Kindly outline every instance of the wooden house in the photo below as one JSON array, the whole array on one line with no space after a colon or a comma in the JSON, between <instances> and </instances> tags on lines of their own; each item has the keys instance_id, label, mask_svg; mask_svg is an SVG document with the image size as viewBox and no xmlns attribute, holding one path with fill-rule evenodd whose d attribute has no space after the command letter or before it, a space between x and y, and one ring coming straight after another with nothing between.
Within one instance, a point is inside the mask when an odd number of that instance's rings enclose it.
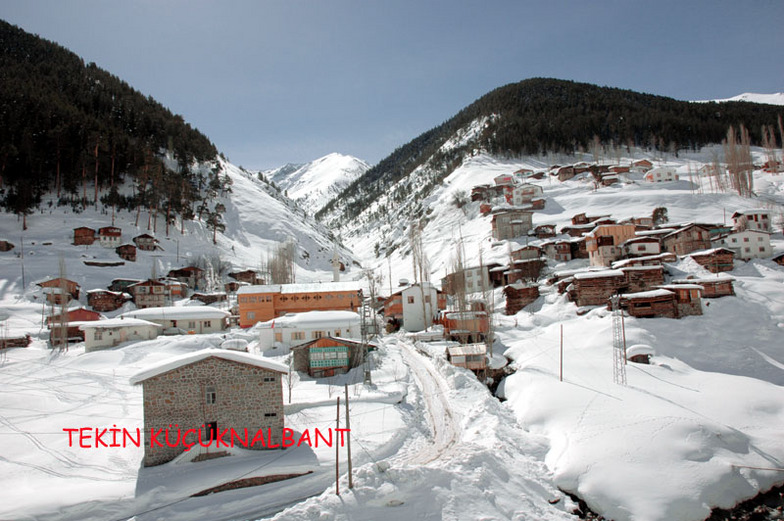
<instances>
[{"instance_id":1,"label":"wooden house","mask_svg":"<svg viewBox=\"0 0 784 521\"><path fill-rule=\"evenodd\" d=\"M623 294L620 298L620 303L621 307L627 310L630 316L642 318L653 318L657 317L678 318L676 306L676 297L675 293L664 289L655 289L647 291Z\"/></svg>"},{"instance_id":2,"label":"wooden house","mask_svg":"<svg viewBox=\"0 0 784 521\"><path fill-rule=\"evenodd\" d=\"M476 343L474 344L468 344L450 347L446 348L446 356L448 361L454 366L468 369L477 374L483 373L487 366L487 346L483 343Z\"/></svg>"},{"instance_id":3,"label":"wooden house","mask_svg":"<svg viewBox=\"0 0 784 521\"><path fill-rule=\"evenodd\" d=\"M227 302L227 293L195 293L189 298L192 300L196 300L208 305L220 302Z\"/></svg>"},{"instance_id":4,"label":"wooden house","mask_svg":"<svg viewBox=\"0 0 784 521\"><path fill-rule=\"evenodd\" d=\"M190 266L171 270L167 273L167 278L175 279L186 284L191 289L199 289L205 285L204 276L204 270L197 267ZM235 291L239 288L239 281L232 284L237 284L237 288L232 291Z\"/></svg>"},{"instance_id":5,"label":"wooden house","mask_svg":"<svg viewBox=\"0 0 784 521\"><path fill-rule=\"evenodd\" d=\"M61 324L66 325L66 337L68 342L84 340L84 333L78 328L84 323L99 320L103 318L101 314L97 312L83 308L77 308L66 311L65 316L65 320L63 323L61 313L51 315L46 319L48 327L50 331L50 341L53 345L62 339L62 329Z\"/></svg>"},{"instance_id":6,"label":"wooden house","mask_svg":"<svg viewBox=\"0 0 784 521\"><path fill-rule=\"evenodd\" d=\"M506 285L503 291L506 301L505 311L506 315L514 315L533 302L539 297L539 290L538 285L533 284L529 285L518 283Z\"/></svg>"},{"instance_id":7,"label":"wooden house","mask_svg":"<svg viewBox=\"0 0 784 521\"><path fill-rule=\"evenodd\" d=\"M674 284L696 284L703 288L701 295L702 298L717 298L725 296L731 296L735 295L733 283L735 278L725 275L718 277L698 278L678 279L671 281Z\"/></svg>"},{"instance_id":8,"label":"wooden house","mask_svg":"<svg viewBox=\"0 0 784 521\"><path fill-rule=\"evenodd\" d=\"M246 328L252 326L258 322L264 322L289 313L301 313L307 311L343 310L348 311L358 311L362 304L362 289L359 282L326 282L320 283L270 285L252 285L240 287L237 292L240 318L239 322L241 327Z\"/></svg>"},{"instance_id":9,"label":"wooden house","mask_svg":"<svg viewBox=\"0 0 784 521\"><path fill-rule=\"evenodd\" d=\"M538 239L544 239L554 237L556 234L556 226L552 224L542 224L544 225L539 225L534 228L533 233Z\"/></svg>"},{"instance_id":10,"label":"wooden house","mask_svg":"<svg viewBox=\"0 0 784 521\"><path fill-rule=\"evenodd\" d=\"M205 349L162 361L136 374L129 380L132 385L141 384L143 389L144 430L144 466L148 467L168 462L181 454L194 443L193 454L198 452L200 436L205 445L212 445L216 452L221 450L217 438L221 437L225 444L231 442L229 433L233 430L241 436L243 432L253 433L264 432L263 441L248 435L243 448L258 450L281 446L284 427L282 376L289 373L285 365L246 352L224 349ZM152 444L152 433L168 428L176 424L184 436L180 443Z\"/></svg>"},{"instance_id":11,"label":"wooden house","mask_svg":"<svg viewBox=\"0 0 784 521\"><path fill-rule=\"evenodd\" d=\"M23 336L17 336L13 337L1 336L0 339L0 350L4 349L13 348L23 348L27 347L32 344L32 338L30 334L26 334Z\"/></svg>"},{"instance_id":12,"label":"wooden house","mask_svg":"<svg viewBox=\"0 0 784 521\"><path fill-rule=\"evenodd\" d=\"M148 280L136 283L126 287L133 297L133 301L137 308L142 309L150 307L162 307L166 305L168 297L166 290L166 284L149 278Z\"/></svg>"},{"instance_id":13,"label":"wooden house","mask_svg":"<svg viewBox=\"0 0 784 521\"><path fill-rule=\"evenodd\" d=\"M603 187L611 186L620 182L620 177L616 174L602 174L599 182Z\"/></svg>"},{"instance_id":14,"label":"wooden house","mask_svg":"<svg viewBox=\"0 0 784 521\"><path fill-rule=\"evenodd\" d=\"M627 173L631 170L629 166L610 166L609 169L610 172L618 174Z\"/></svg>"},{"instance_id":15,"label":"wooden house","mask_svg":"<svg viewBox=\"0 0 784 521\"><path fill-rule=\"evenodd\" d=\"M558 169L556 173L558 180L561 182L574 178L576 174L574 166L565 166Z\"/></svg>"},{"instance_id":16,"label":"wooden house","mask_svg":"<svg viewBox=\"0 0 784 521\"><path fill-rule=\"evenodd\" d=\"M517 261L513 261L508 270L504 271L504 285L511 284L520 281L537 281L546 263L542 258L538 259L528 259Z\"/></svg>"},{"instance_id":17,"label":"wooden house","mask_svg":"<svg viewBox=\"0 0 784 521\"><path fill-rule=\"evenodd\" d=\"M6 252L10 251L15 247L14 244L4 239L0 239L0 252Z\"/></svg>"},{"instance_id":18,"label":"wooden house","mask_svg":"<svg viewBox=\"0 0 784 521\"><path fill-rule=\"evenodd\" d=\"M249 285L248 283L244 283L237 281L229 281L224 284L224 290L228 293L236 293L241 287Z\"/></svg>"},{"instance_id":19,"label":"wooden house","mask_svg":"<svg viewBox=\"0 0 784 521\"><path fill-rule=\"evenodd\" d=\"M772 261L780 265L784 266L784 253L782 253L772 258Z\"/></svg>"},{"instance_id":20,"label":"wooden house","mask_svg":"<svg viewBox=\"0 0 784 521\"><path fill-rule=\"evenodd\" d=\"M532 229L532 217L533 213L529 210L513 209L503 209L499 210L494 210L492 218L492 235L495 239L500 240L511 239L527 235L529 230Z\"/></svg>"},{"instance_id":21,"label":"wooden house","mask_svg":"<svg viewBox=\"0 0 784 521\"><path fill-rule=\"evenodd\" d=\"M695 251L707 249L711 247L710 234L709 230L701 226L693 224L688 224L666 235L662 239L663 250L673 253L680 256L686 255Z\"/></svg>"},{"instance_id":22,"label":"wooden house","mask_svg":"<svg viewBox=\"0 0 784 521\"><path fill-rule=\"evenodd\" d=\"M78 227L73 229L73 245L92 245L96 238L96 230L88 227Z\"/></svg>"},{"instance_id":23,"label":"wooden house","mask_svg":"<svg viewBox=\"0 0 784 521\"><path fill-rule=\"evenodd\" d=\"M589 255L587 250L585 237L572 238L570 241L571 255L572 259L588 259Z\"/></svg>"},{"instance_id":24,"label":"wooden house","mask_svg":"<svg viewBox=\"0 0 784 521\"><path fill-rule=\"evenodd\" d=\"M108 287L109 291L121 292L125 292L131 286L137 283L142 282L142 280L138 279L122 278L112 279L112 283ZM131 293L130 290L126 292Z\"/></svg>"},{"instance_id":25,"label":"wooden house","mask_svg":"<svg viewBox=\"0 0 784 521\"><path fill-rule=\"evenodd\" d=\"M540 247L532 245L526 245L511 252L511 256L512 260L518 260L537 259L541 257L542 251Z\"/></svg>"},{"instance_id":26,"label":"wooden house","mask_svg":"<svg viewBox=\"0 0 784 521\"><path fill-rule=\"evenodd\" d=\"M80 287L78 283L67 279L59 277L42 282L36 284L43 288L47 297L47 301L51 303L58 304L63 303L62 298L59 296L64 293L68 296L68 300L73 299L78 300L80 293Z\"/></svg>"},{"instance_id":27,"label":"wooden house","mask_svg":"<svg viewBox=\"0 0 784 521\"><path fill-rule=\"evenodd\" d=\"M712 273L716 273L730 271L734 268L734 251L727 248L713 248L711 249L693 252L689 256L696 262Z\"/></svg>"},{"instance_id":28,"label":"wooden house","mask_svg":"<svg viewBox=\"0 0 784 521\"><path fill-rule=\"evenodd\" d=\"M664 283L663 266L628 266L621 269L625 276L625 290L629 292L636 292L645 291L659 286Z\"/></svg>"},{"instance_id":29,"label":"wooden house","mask_svg":"<svg viewBox=\"0 0 784 521\"><path fill-rule=\"evenodd\" d=\"M626 353L626 359L630 362L641 364L650 364L650 358L656 354L652 347L644 344L636 344L626 348L625 355Z\"/></svg>"},{"instance_id":30,"label":"wooden house","mask_svg":"<svg viewBox=\"0 0 784 521\"><path fill-rule=\"evenodd\" d=\"M123 259L128 261L135 262L136 260L137 247L133 244L125 244L118 246L115 250L119 257Z\"/></svg>"},{"instance_id":31,"label":"wooden house","mask_svg":"<svg viewBox=\"0 0 784 521\"><path fill-rule=\"evenodd\" d=\"M103 227L98 229L98 239L101 246L108 248L116 248L122 244L122 232L119 227L111 226Z\"/></svg>"},{"instance_id":32,"label":"wooden house","mask_svg":"<svg viewBox=\"0 0 784 521\"><path fill-rule=\"evenodd\" d=\"M126 302L133 298L128 293L99 289L94 289L86 291L88 305L96 311L103 312L113 311L120 308Z\"/></svg>"},{"instance_id":33,"label":"wooden house","mask_svg":"<svg viewBox=\"0 0 784 521\"><path fill-rule=\"evenodd\" d=\"M229 273L229 276L239 282L243 282L247 283L251 285L264 285L265 281L258 271L251 269Z\"/></svg>"},{"instance_id":34,"label":"wooden house","mask_svg":"<svg viewBox=\"0 0 784 521\"><path fill-rule=\"evenodd\" d=\"M675 303L676 307L677 317L693 315L702 315L701 296L703 289L701 285L695 284L683 283L681 284L671 284L659 286L659 288L671 291L676 295Z\"/></svg>"},{"instance_id":35,"label":"wooden house","mask_svg":"<svg viewBox=\"0 0 784 521\"><path fill-rule=\"evenodd\" d=\"M604 225L599 225L586 236L586 249L588 252L591 266L610 266L611 263L623 256L623 249L621 245L630 239L635 237L636 230L634 224L608 224Z\"/></svg>"},{"instance_id":36,"label":"wooden house","mask_svg":"<svg viewBox=\"0 0 784 521\"><path fill-rule=\"evenodd\" d=\"M565 262L572 259L571 252L572 251L571 242L566 240L557 240L553 241L549 241L542 245L545 255L550 259L561 262Z\"/></svg>"},{"instance_id":37,"label":"wooden house","mask_svg":"<svg viewBox=\"0 0 784 521\"><path fill-rule=\"evenodd\" d=\"M631 166L631 170L642 172L646 172L653 168L653 163L646 159L636 161L632 162Z\"/></svg>"},{"instance_id":38,"label":"wooden house","mask_svg":"<svg viewBox=\"0 0 784 521\"><path fill-rule=\"evenodd\" d=\"M339 338L327 336L311 340L292 348L293 358L293 366L295 370L308 373L312 378L323 378L345 373L352 368L357 367L364 362L366 346L359 339Z\"/></svg>"},{"instance_id":39,"label":"wooden house","mask_svg":"<svg viewBox=\"0 0 784 521\"><path fill-rule=\"evenodd\" d=\"M592 271L576 273L568 291L570 299L575 302L577 306L598 305L605 305L610 297L615 294L625 290L626 282L626 276L624 272L620 270L611 270Z\"/></svg>"},{"instance_id":40,"label":"wooden house","mask_svg":"<svg viewBox=\"0 0 784 521\"><path fill-rule=\"evenodd\" d=\"M446 312L443 317L444 335L445 339L458 342L462 344L469 344L477 342L483 342L489 330L490 323L487 311L464 311L462 312Z\"/></svg>"},{"instance_id":41,"label":"wooden house","mask_svg":"<svg viewBox=\"0 0 784 521\"><path fill-rule=\"evenodd\" d=\"M137 236L132 239L137 248L143 251L155 251L158 246L158 240L150 234L145 233Z\"/></svg>"}]
</instances>

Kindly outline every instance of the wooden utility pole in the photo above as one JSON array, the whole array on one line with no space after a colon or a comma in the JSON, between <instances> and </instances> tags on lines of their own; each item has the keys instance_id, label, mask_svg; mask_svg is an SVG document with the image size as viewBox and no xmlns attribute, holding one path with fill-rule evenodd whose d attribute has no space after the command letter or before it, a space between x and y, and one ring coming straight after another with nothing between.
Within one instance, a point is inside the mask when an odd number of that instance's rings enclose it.
<instances>
[{"instance_id":1,"label":"wooden utility pole","mask_svg":"<svg viewBox=\"0 0 784 521\"><path fill-rule=\"evenodd\" d=\"M336 480L336 495L340 495L339 488L339 444L335 438L336 458L335 466ZM340 405L340 398L338 395L337 400L337 406L336 429L336 435L339 434L337 429L339 429Z\"/></svg>"},{"instance_id":2,"label":"wooden utility pole","mask_svg":"<svg viewBox=\"0 0 784 521\"><path fill-rule=\"evenodd\" d=\"M346 423L346 428L348 441L347 442L348 466L348 475L349 489L353 489L352 462L351 451L351 447L350 438L351 440L350 431L349 406L349 402L348 385L344 383L345 391L345 401Z\"/></svg>"}]
</instances>

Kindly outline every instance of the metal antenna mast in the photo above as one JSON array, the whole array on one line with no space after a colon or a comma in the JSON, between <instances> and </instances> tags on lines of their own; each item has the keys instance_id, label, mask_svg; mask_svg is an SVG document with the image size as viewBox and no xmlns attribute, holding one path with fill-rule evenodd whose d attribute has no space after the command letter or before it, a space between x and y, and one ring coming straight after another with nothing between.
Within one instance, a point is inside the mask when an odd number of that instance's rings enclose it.
<instances>
[{"instance_id":1,"label":"metal antenna mast","mask_svg":"<svg viewBox=\"0 0 784 521\"><path fill-rule=\"evenodd\" d=\"M615 295L610 298L612 307L613 352L614 383L625 386L627 384L626 371L626 355L625 336L623 316L623 311L620 306L620 295Z\"/></svg>"}]
</instances>

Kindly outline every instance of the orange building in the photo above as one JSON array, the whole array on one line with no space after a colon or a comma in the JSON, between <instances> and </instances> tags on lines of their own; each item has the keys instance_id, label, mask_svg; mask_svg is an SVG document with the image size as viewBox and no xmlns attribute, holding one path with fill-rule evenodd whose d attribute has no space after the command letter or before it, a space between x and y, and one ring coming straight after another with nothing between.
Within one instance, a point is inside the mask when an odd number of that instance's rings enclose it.
<instances>
[{"instance_id":1,"label":"orange building","mask_svg":"<svg viewBox=\"0 0 784 521\"><path fill-rule=\"evenodd\" d=\"M289 313L300 313L310 311L343 310L350 311L358 311L362 303L363 293L359 282L336 282L272 285L255 285L242 287L237 291L239 311L239 325L244 328L250 327L259 322L264 322Z\"/></svg>"}]
</instances>

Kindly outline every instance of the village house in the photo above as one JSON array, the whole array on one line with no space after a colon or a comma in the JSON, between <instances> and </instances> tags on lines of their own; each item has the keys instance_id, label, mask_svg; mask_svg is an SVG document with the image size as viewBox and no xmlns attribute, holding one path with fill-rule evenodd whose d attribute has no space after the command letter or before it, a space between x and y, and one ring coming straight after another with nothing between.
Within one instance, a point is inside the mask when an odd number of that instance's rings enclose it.
<instances>
[{"instance_id":1,"label":"village house","mask_svg":"<svg viewBox=\"0 0 784 521\"><path fill-rule=\"evenodd\" d=\"M310 377L317 378L330 377L347 372L351 369L357 367L365 361L365 350L374 350L377 346L365 345L358 339L354 340L346 338L337 338L326 336L311 340L292 348L294 369L301 372L307 372Z\"/></svg>"},{"instance_id":2,"label":"village house","mask_svg":"<svg viewBox=\"0 0 784 521\"><path fill-rule=\"evenodd\" d=\"M7 252L13 250L14 246L14 244L5 239L0 239L0 252Z\"/></svg>"},{"instance_id":3,"label":"village house","mask_svg":"<svg viewBox=\"0 0 784 521\"><path fill-rule=\"evenodd\" d=\"M660 266L664 263L677 262L677 256L674 254L669 252L665 252L660 254L629 258L613 262L611 266L614 269L621 269L625 267L636 266Z\"/></svg>"},{"instance_id":4,"label":"village house","mask_svg":"<svg viewBox=\"0 0 784 521\"><path fill-rule=\"evenodd\" d=\"M236 293L241 287L250 285L248 283L244 283L236 281L229 281L224 284L224 290L228 293Z\"/></svg>"},{"instance_id":5,"label":"village house","mask_svg":"<svg viewBox=\"0 0 784 521\"><path fill-rule=\"evenodd\" d=\"M242 271L234 272L229 273L229 276L239 282L243 282L247 283L251 285L265 285L265 280L260 274L257 270L247 269Z\"/></svg>"},{"instance_id":6,"label":"village house","mask_svg":"<svg viewBox=\"0 0 784 521\"><path fill-rule=\"evenodd\" d=\"M88 227L78 227L73 229L73 245L91 245L94 243L95 239L96 230Z\"/></svg>"},{"instance_id":7,"label":"village house","mask_svg":"<svg viewBox=\"0 0 784 521\"><path fill-rule=\"evenodd\" d=\"M717 298L725 296L731 296L735 295L733 283L735 278L725 275L721 276L704 278L692 278L671 280L672 284L695 284L703 287L701 298Z\"/></svg>"},{"instance_id":8,"label":"village house","mask_svg":"<svg viewBox=\"0 0 784 521\"><path fill-rule=\"evenodd\" d=\"M553 241L549 241L541 245L547 258L557 261L564 262L572 260L572 250L571 241L563 240L557 240Z\"/></svg>"},{"instance_id":9,"label":"village house","mask_svg":"<svg viewBox=\"0 0 784 521\"><path fill-rule=\"evenodd\" d=\"M616 174L601 174L599 182L600 184L605 187L620 183L620 177Z\"/></svg>"},{"instance_id":10,"label":"village house","mask_svg":"<svg viewBox=\"0 0 784 521\"><path fill-rule=\"evenodd\" d=\"M207 305L222 302L228 302L228 297L226 293L198 293L198 292L191 295L190 300L195 300L203 303Z\"/></svg>"},{"instance_id":11,"label":"village house","mask_svg":"<svg viewBox=\"0 0 784 521\"><path fill-rule=\"evenodd\" d=\"M86 291L88 305L96 311L103 312L113 311L121 307L126 302L133 299L128 293L99 289L94 289Z\"/></svg>"},{"instance_id":12,"label":"village house","mask_svg":"<svg viewBox=\"0 0 784 521\"><path fill-rule=\"evenodd\" d=\"M324 337L335 337L351 339L358 339L361 335L361 319L358 313L350 311L336 311L311 311L299 313L290 313L255 325L253 331L258 333L259 348L264 351L275 348L288 348L306 343Z\"/></svg>"},{"instance_id":13,"label":"village house","mask_svg":"<svg viewBox=\"0 0 784 521\"><path fill-rule=\"evenodd\" d=\"M755 230L768 232L772 232L770 213L768 210L755 209L757 210L736 211L732 216L734 231Z\"/></svg>"},{"instance_id":14,"label":"village house","mask_svg":"<svg viewBox=\"0 0 784 521\"><path fill-rule=\"evenodd\" d=\"M629 173L631 167L627 166L610 166L608 171L616 174Z\"/></svg>"},{"instance_id":15,"label":"village house","mask_svg":"<svg viewBox=\"0 0 784 521\"><path fill-rule=\"evenodd\" d=\"M513 206L522 206L531 203L534 199L543 197L543 189L539 186L527 183L522 184L511 186L507 185L505 192L505 196L507 203Z\"/></svg>"},{"instance_id":16,"label":"village house","mask_svg":"<svg viewBox=\"0 0 784 521\"><path fill-rule=\"evenodd\" d=\"M166 284L150 279L129 285L127 289L133 297L133 301L137 308L142 309L152 307L161 307L167 305L168 296L166 292Z\"/></svg>"},{"instance_id":17,"label":"village house","mask_svg":"<svg viewBox=\"0 0 784 521\"><path fill-rule=\"evenodd\" d=\"M734 260L735 252L727 248L713 248L707 250L692 252L689 256L696 262L712 273L716 273L730 271L734 268Z\"/></svg>"},{"instance_id":18,"label":"village house","mask_svg":"<svg viewBox=\"0 0 784 521\"><path fill-rule=\"evenodd\" d=\"M651 169L646 172L643 178L645 181L652 182L667 182L679 180L679 177L674 168L670 167L657 167Z\"/></svg>"},{"instance_id":19,"label":"village house","mask_svg":"<svg viewBox=\"0 0 784 521\"><path fill-rule=\"evenodd\" d=\"M71 299L78 300L80 293L80 286L76 282L63 278L59 277L42 282L36 284L42 287L47 301L52 304L61 304L70 301ZM64 299L61 295L65 295Z\"/></svg>"},{"instance_id":20,"label":"village house","mask_svg":"<svg viewBox=\"0 0 784 521\"><path fill-rule=\"evenodd\" d=\"M560 182L563 182L570 179L574 178L576 174L574 166L564 166L559 168L558 168L555 174Z\"/></svg>"},{"instance_id":21,"label":"village house","mask_svg":"<svg viewBox=\"0 0 784 521\"><path fill-rule=\"evenodd\" d=\"M676 294L675 304L676 306L677 318L692 315L702 315L701 296L703 289L702 285L696 284L682 283L680 284L670 284L658 286L659 288L671 291Z\"/></svg>"},{"instance_id":22,"label":"village house","mask_svg":"<svg viewBox=\"0 0 784 521\"><path fill-rule=\"evenodd\" d=\"M533 212L529 210L513 209L498 209L493 211L492 222L492 235L495 239L500 240L511 239L527 235L528 231L532 229L532 218Z\"/></svg>"},{"instance_id":23,"label":"village house","mask_svg":"<svg viewBox=\"0 0 784 521\"><path fill-rule=\"evenodd\" d=\"M409 332L417 332L429 328L435 321L439 311L446 308L446 300L439 295L439 291L429 282L407 285L394 293L385 301L384 314L386 322L403 328Z\"/></svg>"},{"instance_id":24,"label":"village house","mask_svg":"<svg viewBox=\"0 0 784 521\"><path fill-rule=\"evenodd\" d=\"M586 248L588 252L591 266L609 266L613 261L622 257L623 253L622 244L628 240L635 237L635 226L631 224L610 224L606 225L599 225L586 236Z\"/></svg>"},{"instance_id":25,"label":"village house","mask_svg":"<svg viewBox=\"0 0 784 521\"><path fill-rule=\"evenodd\" d=\"M517 261L513 261L508 270L503 272L503 285L511 284L520 281L533 281L537 280L546 264L545 260L541 259L528 259Z\"/></svg>"},{"instance_id":26,"label":"village house","mask_svg":"<svg viewBox=\"0 0 784 521\"><path fill-rule=\"evenodd\" d=\"M122 314L119 318L133 318L151 322L161 326L163 334L202 334L219 332L227 329L229 321L230 312L207 306L169 306L167 307L153 307L131 311Z\"/></svg>"},{"instance_id":27,"label":"village house","mask_svg":"<svg viewBox=\"0 0 784 521\"><path fill-rule=\"evenodd\" d=\"M137 248L143 251L155 251L158 246L158 240L151 235L146 233L137 236L132 239Z\"/></svg>"},{"instance_id":28,"label":"village house","mask_svg":"<svg viewBox=\"0 0 784 521\"><path fill-rule=\"evenodd\" d=\"M476 374L480 374L485 371L487 364L487 346L483 343L476 343L457 346L451 346L446 348L446 356L448 361L454 366L468 369Z\"/></svg>"},{"instance_id":29,"label":"village house","mask_svg":"<svg viewBox=\"0 0 784 521\"><path fill-rule=\"evenodd\" d=\"M515 175L505 174L494 177L494 181L495 185L513 185L515 181L514 176Z\"/></svg>"},{"instance_id":30,"label":"village house","mask_svg":"<svg viewBox=\"0 0 784 521\"><path fill-rule=\"evenodd\" d=\"M520 260L537 259L541 257L542 253L541 248L537 246L531 245L527 245L511 251L511 256L512 260Z\"/></svg>"},{"instance_id":31,"label":"village house","mask_svg":"<svg viewBox=\"0 0 784 521\"><path fill-rule=\"evenodd\" d=\"M132 293L128 289L129 287L143 281L140 279L119 278L113 279L111 283L107 288L111 291Z\"/></svg>"},{"instance_id":32,"label":"village house","mask_svg":"<svg viewBox=\"0 0 784 521\"><path fill-rule=\"evenodd\" d=\"M137 249L135 245L131 244L125 244L118 246L115 250L119 257L125 260L132 262L136 262Z\"/></svg>"},{"instance_id":33,"label":"village house","mask_svg":"<svg viewBox=\"0 0 784 521\"><path fill-rule=\"evenodd\" d=\"M733 251L736 258L743 260L749 260L755 258L766 258L772 256L772 249L770 239L770 232L747 228L746 230L734 232L716 237L713 243L714 247L720 247L729 249Z\"/></svg>"},{"instance_id":34,"label":"village house","mask_svg":"<svg viewBox=\"0 0 784 521\"><path fill-rule=\"evenodd\" d=\"M182 268L170 270L167 274L167 278L174 279L186 284L191 289L199 289L205 285L204 276L204 270L191 266ZM237 289L239 286L239 282L233 282L229 284L237 284Z\"/></svg>"},{"instance_id":35,"label":"village house","mask_svg":"<svg viewBox=\"0 0 784 521\"><path fill-rule=\"evenodd\" d=\"M187 284L176 279L165 277L157 280L165 285L165 292L170 302L171 301L184 298L188 295L188 288Z\"/></svg>"},{"instance_id":36,"label":"village house","mask_svg":"<svg viewBox=\"0 0 784 521\"><path fill-rule=\"evenodd\" d=\"M585 237L583 236L581 237L572 237L570 240L571 255L572 259L588 259L589 255L587 250Z\"/></svg>"},{"instance_id":37,"label":"village house","mask_svg":"<svg viewBox=\"0 0 784 521\"><path fill-rule=\"evenodd\" d=\"M556 226L552 224L543 224L535 227L533 231L533 235L540 239L544 239L554 237L556 234Z\"/></svg>"},{"instance_id":38,"label":"village house","mask_svg":"<svg viewBox=\"0 0 784 521\"><path fill-rule=\"evenodd\" d=\"M651 357L655 355L655 351L650 346L643 344L636 344L628 347L626 350L626 359L630 362L642 364L650 364Z\"/></svg>"},{"instance_id":39,"label":"village house","mask_svg":"<svg viewBox=\"0 0 784 521\"><path fill-rule=\"evenodd\" d=\"M635 236L621 244L624 256L631 257L636 257L661 254L661 243L658 238L651 236Z\"/></svg>"},{"instance_id":40,"label":"village house","mask_svg":"<svg viewBox=\"0 0 784 521\"><path fill-rule=\"evenodd\" d=\"M620 270L602 270L600 271L591 271L576 273L573 275L573 279L567 290L570 300L574 301L577 306L600 305L605 305L611 296L624 290L626 282L626 276L624 272Z\"/></svg>"},{"instance_id":41,"label":"village house","mask_svg":"<svg viewBox=\"0 0 784 521\"><path fill-rule=\"evenodd\" d=\"M85 344L85 352L90 352L102 349L113 347L125 342L149 340L157 338L160 327L159 325L148 321L130 318L116 318L89 322L82 322L79 328L83 331Z\"/></svg>"},{"instance_id":42,"label":"village house","mask_svg":"<svg viewBox=\"0 0 784 521\"><path fill-rule=\"evenodd\" d=\"M662 266L628 266L620 269L624 273L625 279L623 289L628 292L634 292L645 291L659 286L664 283L664 271Z\"/></svg>"},{"instance_id":43,"label":"village house","mask_svg":"<svg viewBox=\"0 0 784 521\"><path fill-rule=\"evenodd\" d=\"M442 280L441 284L444 292L448 295L453 295L460 293L471 294L488 290L492 287L489 274L489 267L485 265L466 268L459 272L448 273Z\"/></svg>"},{"instance_id":44,"label":"village house","mask_svg":"<svg viewBox=\"0 0 784 521\"><path fill-rule=\"evenodd\" d=\"M527 306L535 301L539 296L539 289L537 284L526 284L518 282L506 286L503 291L506 300L505 311L505 315L514 315Z\"/></svg>"},{"instance_id":45,"label":"village house","mask_svg":"<svg viewBox=\"0 0 784 521\"><path fill-rule=\"evenodd\" d=\"M630 293L621 295L620 300L620 306L628 311L629 315L633 317L644 318L653 318L657 317L678 318L675 301L676 297L675 293L664 289L654 289L649 291Z\"/></svg>"},{"instance_id":46,"label":"village house","mask_svg":"<svg viewBox=\"0 0 784 521\"><path fill-rule=\"evenodd\" d=\"M630 170L640 172L646 172L653 168L653 165L651 161L644 159L632 162Z\"/></svg>"},{"instance_id":47,"label":"village house","mask_svg":"<svg viewBox=\"0 0 784 521\"><path fill-rule=\"evenodd\" d=\"M197 442L197 433L201 432L202 440L217 439L219 433L231 433L232 429L244 439L249 449L259 450L281 444L284 424L282 376L289 373L285 365L252 354L233 350L206 349L161 362L138 373L129 380L132 385L142 384L144 405L144 466L155 466L170 461L183 452L188 444ZM182 432L192 431L188 438L177 444L152 444L151 437L152 430L168 429L170 425L177 425ZM258 431L264 432L264 440L250 445Z\"/></svg>"},{"instance_id":48,"label":"village house","mask_svg":"<svg viewBox=\"0 0 784 521\"><path fill-rule=\"evenodd\" d=\"M484 342L487 334L490 328L490 322L488 314L485 309L477 309L479 310L453 311L444 313L442 321L444 329L444 338L447 340L456 341L462 344L469 344L477 342ZM480 307L484 308L484 304Z\"/></svg>"},{"instance_id":49,"label":"village house","mask_svg":"<svg viewBox=\"0 0 784 521\"><path fill-rule=\"evenodd\" d=\"M359 311L362 305L363 296L361 282L335 282L271 285L252 285L239 288L237 292L239 311L239 325L244 328L252 326L258 322L264 322L289 313L300 313L308 311L321 311L334 310Z\"/></svg>"},{"instance_id":50,"label":"village house","mask_svg":"<svg viewBox=\"0 0 784 521\"><path fill-rule=\"evenodd\" d=\"M709 230L701 226L694 224L688 224L666 235L662 239L663 250L673 253L679 256L686 255L695 251L707 249L711 247L710 234Z\"/></svg>"},{"instance_id":51,"label":"village house","mask_svg":"<svg viewBox=\"0 0 784 521\"><path fill-rule=\"evenodd\" d=\"M116 248L122 244L122 232L119 227L111 226L99 228L98 233L99 243L102 247L109 248Z\"/></svg>"},{"instance_id":52,"label":"village house","mask_svg":"<svg viewBox=\"0 0 784 521\"><path fill-rule=\"evenodd\" d=\"M53 314L47 317L47 325L50 331L50 341L52 345L59 343L62 337L63 330L62 326L65 325L65 338L69 341L84 341L84 333L78 327L86 322L96 321L104 318L100 313L82 308L76 308L66 311L64 321L62 313Z\"/></svg>"}]
</instances>

